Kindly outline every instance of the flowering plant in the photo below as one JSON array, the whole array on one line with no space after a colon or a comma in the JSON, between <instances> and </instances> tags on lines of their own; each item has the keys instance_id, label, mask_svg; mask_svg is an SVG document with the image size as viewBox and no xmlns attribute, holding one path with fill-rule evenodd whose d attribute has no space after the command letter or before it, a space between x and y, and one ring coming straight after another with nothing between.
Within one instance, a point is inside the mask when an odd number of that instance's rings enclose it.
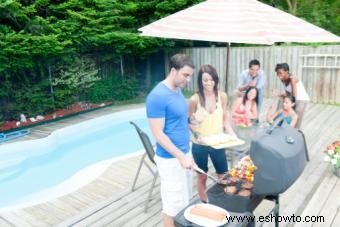
<instances>
[{"instance_id":1,"label":"flowering plant","mask_svg":"<svg viewBox=\"0 0 340 227\"><path fill-rule=\"evenodd\" d=\"M328 146L327 147L325 151L326 154L325 161L330 162L334 167L339 168L340 168L340 141L336 141L334 142Z\"/></svg>"}]
</instances>

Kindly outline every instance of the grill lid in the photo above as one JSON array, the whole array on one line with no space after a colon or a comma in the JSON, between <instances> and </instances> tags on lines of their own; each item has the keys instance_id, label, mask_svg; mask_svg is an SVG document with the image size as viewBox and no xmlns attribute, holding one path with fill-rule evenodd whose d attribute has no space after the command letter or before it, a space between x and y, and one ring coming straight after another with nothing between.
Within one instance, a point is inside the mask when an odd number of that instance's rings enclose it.
<instances>
[{"instance_id":1,"label":"grill lid","mask_svg":"<svg viewBox=\"0 0 340 227\"><path fill-rule=\"evenodd\" d=\"M287 190L295 181L300 175L305 167L306 161L305 153L306 149L303 135L296 129L286 124L285 122L280 121L270 129L264 132L261 132L251 141L250 156L257 167L257 169L254 174L254 186L253 193L260 195L273 195L281 193ZM277 125L281 122L281 126Z\"/></svg>"}]
</instances>

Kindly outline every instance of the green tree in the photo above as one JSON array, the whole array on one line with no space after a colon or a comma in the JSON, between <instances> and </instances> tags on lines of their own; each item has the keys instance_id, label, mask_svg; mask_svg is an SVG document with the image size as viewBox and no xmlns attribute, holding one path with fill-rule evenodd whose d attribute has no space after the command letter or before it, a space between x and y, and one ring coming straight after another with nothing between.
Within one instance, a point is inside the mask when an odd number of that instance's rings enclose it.
<instances>
[{"instance_id":1,"label":"green tree","mask_svg":"<svg viewBox=\"0 0 340 227\"><path fill-rule=\"evenodd\" d=\"M340 36L340 0L259 0L261 1L292 14L309 22L333 33Z\"/></svg>"}]
</instances>

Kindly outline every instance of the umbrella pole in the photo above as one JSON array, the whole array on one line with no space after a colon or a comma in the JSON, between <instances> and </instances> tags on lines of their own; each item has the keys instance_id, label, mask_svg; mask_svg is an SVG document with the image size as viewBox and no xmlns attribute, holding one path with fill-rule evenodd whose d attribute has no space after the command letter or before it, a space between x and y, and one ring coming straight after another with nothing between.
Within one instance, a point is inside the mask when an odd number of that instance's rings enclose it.
<instances>
[{"instance_id":1,"label":"umbrella pole","mask_svg":"<svg viewBox=\"0 0 340 227\"><path fill-rule=\"evenodd\" d=\"M228 95L228 83L229 73L229 69L230 53L230 44L228 41L227 45L227 49L226 64L226 70L225 85L225 91Z\"/></svg>"}]
</instances>

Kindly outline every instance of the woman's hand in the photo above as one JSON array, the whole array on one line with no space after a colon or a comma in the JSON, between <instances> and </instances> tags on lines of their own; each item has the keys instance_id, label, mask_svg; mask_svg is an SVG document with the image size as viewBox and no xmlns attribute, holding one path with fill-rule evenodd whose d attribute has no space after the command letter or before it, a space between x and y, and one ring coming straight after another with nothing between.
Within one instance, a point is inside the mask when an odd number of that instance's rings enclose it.
<instances>
[{"instance_id":1,"label":"woman's hand","mask_svg":"<svg viewBox=\"0 0 340 227\"><path fill-rule=\"evenodd\" d=\"M197 142L201 144L206 144L206 143L201 135L197 132L193 132L193 134Z\"/></svg>"},{"instance_id":2,"label":"woman's hand","mask_svg":"<svg viewBox=\"0 0 340 227\"><path fill-rule=\"evenodd\" d=\"M228 126L227 124L224 128L224 133L228 134L234 137L238 137L237 136L234 131L232 127L228 124Z\"/></svg>"},{"instance_id":3,"label":"woman's hand","mask_svg":"<svg viewBox=\"0 0 340 227\"><path fill-rule=\"evenodd\" d=\"M196 139L198 143L202 144L206 144L206 143L202 137L200 136L199 135Z\"/></svg>"}]
</instances>

